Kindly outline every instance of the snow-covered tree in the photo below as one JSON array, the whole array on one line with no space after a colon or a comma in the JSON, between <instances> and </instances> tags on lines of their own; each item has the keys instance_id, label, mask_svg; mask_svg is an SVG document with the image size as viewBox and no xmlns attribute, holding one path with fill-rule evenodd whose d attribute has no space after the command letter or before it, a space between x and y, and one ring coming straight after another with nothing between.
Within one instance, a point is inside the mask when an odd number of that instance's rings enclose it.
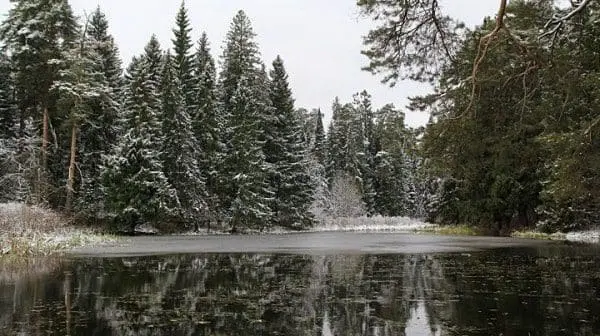
<instances>
[{"instance_id":1,"label":"snow-covered tree","mask_svg":"<svg viewBox=\"0 0 600 336\"><path fill-rule=\"evenodd\" d=\"M106 17L99 7L91 14L87 27L87 37L91 40L90 47L97 56L91 65L95 72L102 74L98 81L107 85L105 94L88 101L89 109L86 113L86 117L81 124L80 129L79 161L78 168L80 178L78 196L75 207L78 212L88 217L100 216L104 208L103 203L103 195L101 187L101 172L102 156L109 154L111 150L118 142L120 113L123 87L121 63L118 50L113 37L108 31L109 25Z\"/></svg>"},{"instance_id":2,"label":"snow-covered tree","mask_svg":"<svg viewBox=\"0 0 600 336\"><path fill-rule=\"evenodd\" d=\"M12 139L16 134L16 124L18 121L18 113L15 98L15 90L14 81L12 77L12 72L10 59L4 50L0 50L0 139Z\"/></svg>"},{"instance_id":3,"label":"snow-covered tree","mask_svg":"<svg viewBox=\"0 0 600 336\"><path fill-rule=\"evenodd\" d=\"M145 49L146 53L140 57L134 57L128 69L125 91L126 98L124 105L125 113L123 122L126 133L120 137L120 141L111 154L104 157L103 186L107 196L107 208L114 215L117 224L129 230L133 230L137 224L154 223L170 218L174 213L173 209L178 207L176 195L165 176L160 150L164 143L162 128L158 118L161 106L157 80L161 78L158 66L161 66L160 46L153 36Z\"/></svg>"},{"instance_id":4,"label":"snow-covered tree","mask_svg":"<svg viewBox=\"0 0 600 336\"><path fill-rule=\"evenodd\" d=\"M243 11L239 11L234 18L226 37L225 46L222 57L222 70L219 80L219 106L226 119L224 137L226 155L223 161L219 191L220 199L224 207L229 209L233 228L238 229L244 227L262 228L267 226L271 213L269 206L272 196L268 183L267 174L270 168L266 163L263 149L265 136L263 126L267 110L272 107L268 101L268 87L265 82L266 76L262 70L257 43L253 40L255 36L249 19Z\"/></svg>"},{"instance_id":5,"label":"snow-covered tree","mask_svg":"<svg viewBox=\"0 0 600 336\"><path fill-rule=\"evenodd\" d=\"M193 223L197 222L206 205L205 199L207 195L204 182L196 158L196 140L192 128L191 120L185 108L186 104L182 86L177 75L177 67L173 58L168 53L164 58L164 67L161 79L160 91L161 97L161 113L159 119L164 137L162 152L163 170L169 182L176 192L178 200L181 207L178 218L183 221L184 227L188 227Z\"/></svg>"},{"instance_id":6,"label":"snow-covered tree","mask_svg":"<svg viewBox=\"0 0 600 336\"><path fill-rule=\"evenodd\" d=\"M277 225L294 228L302 228L313 223L308 209L312 201L313 187L310 180L308 151L303 140L303 124L294 108L294 101L282 59L278 56L273 63L273 68L270 73L270 100L273 107L271 121L265 131L268 135L265 146L265 152L266 160L273 168L270 178L271 187L275 192L275 197L271 207L275 215L274 220Z\"/></svg>"},{"instance_id":7,"label":"snow-covered tree","mask_svg":"<svg viewBox=\"0 0 600 336\"><path fill-rule=\"evenodd\" d=\"M358 217L367 215L366 206L363 200L361 188L355 177L344 171L339 171L334 177L331 185L329 211L330 215L334 217Z\"/></svg>"},{"instance_id":8,"label":"snow-covered tree","mask_svg":"<svg viewBox=\"0 0 600 336\"><path fill-rule=\"evenodd\" d=\"M182 1L181 5L176 17L176 26L173 30L174 36L172 40L173 46L173 65L176 70L176 76L180 84L184 99L186 112L190 114L192 110L195 97L194 91L193 62L194 62L192 52L193 43L190 34L192 30L189 19L187 10L185 6L185 1Z\"/></svg>"},{"instance_id":9,"label":"snow-covered tree","mask_svg":"<svg viewBox=\"0 0 600 336\"><path fill-rule=\"evenodd\" d=\"M208 38L204 31L199 41L193 64L194 68L193 75L194 95L193 108L190 113L193 134L197 142L196 147L196 154L199 170L206 183L208 213L213 220L217 217L217 212L223 209L219 203L220 169L224 154L224 146L222 140L222 128L226 120L221 114L218 108L218 100L216 84L216 69L215 62L211 54Z\"/></svg>"},{"instance_id":10,"label":"snow-covered tree","mask_svg":"<svg viewBox=\"0 0 600 336\"><path fill-rule=\"evenodd\" d=\"M13 2L14 6L10 10L8 16L0 28L0 36L10 52L14 67L17 92L17 102L23 116L33 116L42 121L42 166L46 170L48 162L48 146L51 140L49 127L52 117L49 112L54 109L55 96L50 92L52 86L59 75L58 71L64 66L62 59L63 52L76 37L77 23L70 6L66 0L20 0Z\"/></svg>"},{"instance_id":11,"label":"snow-covered tree","mask_svg":"<svg viewBox=\"0 0 600 336\"><path fill-rule=\"evenodd\" d=\"M68 125L70 130L69 153L69 159L66 188L65 208L67 212L71 212L75 195L76 171L76 165L79 160L78 155L79 150L78 141L82 124L94 124L97 120L90 119L91 115L92 103L102 104L108 106L113 105L110 88L103 73L99 70L100 56L96 51L97 41L88 35L88 23L86 22L77 41L71 45L69 49L65 51L63 57L66 69L59 71L59 77L51 88L59 93L59 107L68 113ZM88 134L83 135L86 139Z\"/></svg>"},{"instance_id":12,"label":"snow-covered tree","mask_svg":"<svg viewBox=\"0 0 600 336\"><path fill-rule=\"evenodd\" d=\"M230 127L232 128L232 136L230 140L230 148L225 161L232 175L234 196L230 207L232 231L236 231L240 229L257 229L262 230L268 227L272 214L270 206L273 194L270 188L268 177L268 170L263 151L263 142L259 140L262 130L258 113L262 110L263 106L256 106L261 102L255 99L255 93L250 80L242 77L238 84L238 89L234 94L232 98Z\"/></svg>"},{"instance_id":13,"label":"snow-covered tree","mask_svg":"<svg viewBox=\"0 0 600 336\"><path fill-rule=\"evenodd\" d=\"M361 145L357 157L361 177L363 196L367 209L367 213L372 216L375 212L375 189L374 185L375 163L375 157L379 148L378 139L375 133L375 116L372 107L371 96L367 91L363 91L354 95L354 100L353 105L355 114L360 120L361 127L355 127L357 136L362 136L362 143L357 145Z\"/></svg>"},{"instance_id":14,"label":"snow-covered tree","mask_svg":"<svg viewBox=\"0 0 600 336\"><path fill-rule=\"evenodd\" d=\"M314 126L314 141L312 146L311 151L317 161L323 165L325 164L326 152L326 136L324 128L323 118L323 114L320 108L316 110L316 116Z\"/></svg>"}]
</instances>

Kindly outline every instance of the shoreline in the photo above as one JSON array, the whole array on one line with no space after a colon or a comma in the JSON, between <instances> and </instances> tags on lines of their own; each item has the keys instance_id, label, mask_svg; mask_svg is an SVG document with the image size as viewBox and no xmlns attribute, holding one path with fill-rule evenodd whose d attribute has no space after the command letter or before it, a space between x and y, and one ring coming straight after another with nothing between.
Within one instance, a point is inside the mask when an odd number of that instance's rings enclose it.
<instances>
[{"instance_id":1,"label":"shoreline","mask_svg":"<svg viewBox=\"0 0 600 336\"><path fill-rule=\"evenodd\" d=\"M70 219L50 210L16 203L0 204L0 259L57 256L79 248L90 248L106 246L114 246L120 242L126 243L132 236L111 235L98 230L73 225ZM349 232L360 233L406 233L418 236L425 234L448 236L494 237L479 229L463 225L454 225L442 226L404 217L378 217L338 218L327 218L314 228L306 230L292 230L277 228L263 231L253 230L233 234L225 230L212 230L208 231L204 228L196 232L183 232L176 234L161 234L155 230L145 234L156 237L195 236L227 236L286 235L292 234ZM594 230L566 233L545 234L534 230L512 232L507 238L565 241L595 244L600 243L600 230Z\"/></svg>"}]
</instances>

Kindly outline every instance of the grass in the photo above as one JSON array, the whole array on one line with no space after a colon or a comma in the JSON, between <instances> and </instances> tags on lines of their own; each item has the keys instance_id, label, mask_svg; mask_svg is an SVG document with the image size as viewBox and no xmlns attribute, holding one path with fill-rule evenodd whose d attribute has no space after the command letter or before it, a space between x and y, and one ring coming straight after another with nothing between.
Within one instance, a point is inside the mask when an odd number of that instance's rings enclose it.
<instances>
[{"instance_id":1,"label":"grass","mask_svg":"<svg viewBox=\"0 0 600 336\"><path fill-rule=\"evenodd\" d=\"M520 238L532 239L543 240L565 240L567 239L567 235L563 233L554 233L552 234L544 233L537 231L516 231L511 234L511 237Z\"/></svg>"},{"instance_id":2,"label":"grass","mask_svg":"<svg viewBox=\"0 0 600 336\"><path fill-rule=\"evenodd\" d=\"M471 226L465 225L445 225L443 226L437 226L427 227L418 230L418 232L433 233L433 234L446 235L474 236L481 236L486 234L483 230Z\"/></svg>"},{"instance_id":3,"label":"grass","mask_svg":"<svg viewBox=\"0 0 600 336\"><path fill-rule=\"evenodd\" d=\"M115 241L116 237L103 234L90 229L76 228L68 218L50 210L35 206L31 206L15 203L0 204L0 257L9 255L27 257L46 256L58 253L63 250L79 246L101 244Z\"/></svg>"}]
</instances>

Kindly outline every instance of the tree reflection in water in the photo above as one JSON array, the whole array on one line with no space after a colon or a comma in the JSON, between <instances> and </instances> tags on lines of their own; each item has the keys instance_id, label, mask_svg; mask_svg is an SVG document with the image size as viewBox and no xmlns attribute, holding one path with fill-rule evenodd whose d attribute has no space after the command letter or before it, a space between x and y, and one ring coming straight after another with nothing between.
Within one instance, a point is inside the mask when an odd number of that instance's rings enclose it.
<instances>
[{"instance_id":1,"label":"tree reflection in water","mask_svg":"<svg viewBox=\"0 0 600 336\"><path fill-rule=\"evenodd\" d=\"M111 335L374 335L528 335L592 335L600 329L599 254L591 248L558 247L543 249L512 249L464 254L416 255L349 255L345 256L218 254L106 259L76 259L65 263L49 274L0 283L0 334Z\"/></svg>"}]
</instances>

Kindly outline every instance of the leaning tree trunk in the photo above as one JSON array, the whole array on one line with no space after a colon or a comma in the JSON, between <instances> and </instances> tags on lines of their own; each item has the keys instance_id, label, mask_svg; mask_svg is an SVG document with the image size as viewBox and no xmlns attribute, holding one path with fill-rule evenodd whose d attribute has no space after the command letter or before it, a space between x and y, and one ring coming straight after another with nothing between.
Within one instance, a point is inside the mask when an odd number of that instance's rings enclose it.
<instances>
[{"instance_id":1,"label":"leaning tree trunk","mask_svg":"<svg viewBox=\"0 0 600 336\"><path fill-rule=\"evenodd\" d=\"M70 151L70 159L68 171L67 188L65 208L66 212L71 212L72 210L74 194L75 167L76 160L77 140L77 127L75 121L72 126L71 134Z\"/></svg>"},{"instance_id":2,"label":"leaning tree trunk","mask_svg":"<svg viewBox=\"0 0 600 336\"><path fill-rule=\"evenodd\" d=\"M47 169L47 153L49 141L49 113L47 105L46 104L43 108L43 123L42 146L42 167L44 171L44 173Z\"/></svg>"}]
</instances>

